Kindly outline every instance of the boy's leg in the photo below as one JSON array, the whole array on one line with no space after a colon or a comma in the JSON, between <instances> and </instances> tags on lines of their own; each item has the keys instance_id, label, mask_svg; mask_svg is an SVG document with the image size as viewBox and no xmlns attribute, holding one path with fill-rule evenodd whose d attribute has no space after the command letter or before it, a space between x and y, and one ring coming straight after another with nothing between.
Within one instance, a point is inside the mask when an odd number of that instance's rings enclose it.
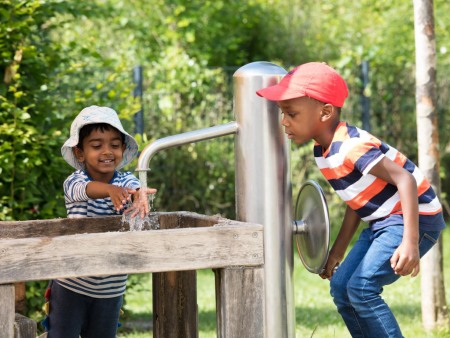
<instances>
[{"instance_id":1,"label":"boy's leg","mask_svg":"<svg viewBox=\"0 0 450 338\"><path fill-rule=\"evenodd\" d=\"M105 338L115 338L117 331L120 312L123 296L111 298L94 299L89 310L89 316L87 324L81 335L82 338L96 338L100 337Z\"/></svg>"},{"instance_id":2,"label":"boy's leg","mask_svg":"<svg viewBox=\"0 0 450 338\"><path fill-rule=\"evenodd\" d=\"M401 242L403 237L403 226L389 226L376 231L372 234L372 242L365 256L359 265L355 270L348 284L347 289L350 301L357 314L365 323L364 337L402 337L401 331L393 314L388 306L380 296L384 286L390 284L399 279L400 276L395 274L391 267L390 260L394 252Z\"/></svg>"},{"instance_id":3,"label":"boy's leg","mask_svg":"<svg viewBox=\"0 0 450 338\"><path fill-rule=\"evenodd\" d=\"M51 287L50 301L49 305L50 309L48 317L49 322L48 338L78 338L82 327L86 312L86 305L85 296L73 292L61 286L54 280Z\"/></svg>"},{"instance_id":4,"label":"boy's leg","mask_svg":"<svg viewBox=\"0 0 450 338\"><path fill-rule=\"evenodd\" d=\"M361 319L355 311L349 299L347 292L347 285L352 275L365 255L371 244L371 230L368 228L362 231L358 239L349 253L333 275L330 282L330 293L336 306L338 311L342 317L352 337L365 337L364 333L367 329L364 320Z\"/></svg>"},{"instance_id":5,"label":"boy's leg","mask_svg":"<svg viewBox=\"0 0 450 338\"><path fill-rule=\"evenodd\" d=\"M389 226L374 232L372 244L361 262L353 274L348 284L347 291L353 307L361 319L365 322L368 329L365 333L365 337L403 337L400 328L391 310L381 297L381 293L384 286L391 284L401 277L395 274L391 266L390 259L402 240L403 236L403 226L398 226ZM435 232L430 235L420 232L420 241L419 248L421 257L430 249L435 242L434 238L438 238L440 232Z\"/></svg>"}]
</instances>

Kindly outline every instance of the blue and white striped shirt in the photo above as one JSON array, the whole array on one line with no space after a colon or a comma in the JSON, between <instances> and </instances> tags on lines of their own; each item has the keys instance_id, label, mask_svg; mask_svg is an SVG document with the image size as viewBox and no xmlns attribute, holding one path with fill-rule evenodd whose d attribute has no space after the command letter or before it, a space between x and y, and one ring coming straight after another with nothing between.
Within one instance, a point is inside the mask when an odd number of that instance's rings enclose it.
<instances>
[{"instance_id":1,"label":"blue and white striped shirt","mask_svg":"<svg viewBox=\"0 0 450 338\"><path fill-rule=\"evenodd\" d=\"M81 170L77 170L68 177L64 183L65 202L67 211L68 218L78 218L114 215L120 214L115 210L110 198L96 199L89 198L86 193L86 186L92 180L87 173ZM121 275L90 277L83 277L60 279L56 280L60 285L77 293L89 296L95 298L110 298L120 296L125 293L127 277L126 273ZM126 187L132 189L136 189L140 187L140 181L130 172L120 172L116 171L113 178L109 183L121 187Z\"/></svg>"}]
</instances>

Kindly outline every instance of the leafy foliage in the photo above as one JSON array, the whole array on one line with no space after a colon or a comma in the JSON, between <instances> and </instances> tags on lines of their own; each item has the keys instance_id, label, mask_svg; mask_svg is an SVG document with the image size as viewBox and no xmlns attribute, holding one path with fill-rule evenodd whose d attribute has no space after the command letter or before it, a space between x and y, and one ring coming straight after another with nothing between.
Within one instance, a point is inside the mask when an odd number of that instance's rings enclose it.
<instances>
[{"instance_id":1,"label":"leafy foliage","mask_svg":"<svg viewBox=\"0 0 450 338\"><path fill-rule=\"evenodd\" d=\"M58 148L67 136L69 123L77 112L88 104L104 104L117 108L129 131L133 128L131 117L139 108L132 94L131 68L140 63L144 68L144 89L145 134L137 136L143 146L156 138L227 122L233 119L231 100L231 73L240 65L257 60L272 60L286 67L312 60L325 60L340 70L348 81L351 92L343 117L356 125L361 125L360 96L361 92L360 63L368 60L370 67L370 83L363 93L371 99L371 131L415 159L414 46L412 4L383 1L362 1L350 6L343 0L332 2L257 0L237 4L220 1L159 1L147 2L115 0L93 2L69 3L54 1L3 2L7 24L2 31L3 58L2 69L10 85L3 84L2 135L5 135L1 154L2 219L21 219L62 215L60 183L70 170L61 160ZM156 203L158 210L190 209L233 216L233 193L227 193L234 185L232 146L231 138L197 144L161 153L152 163L150 184L160 189ZM436 35L441 38L439 69L448 69L448 22L436 15ZM448 114L448 80L441 76L438 83L439 113L444 127ZM293 156L294 177L301 173L315 176L313 166L305 171L302 157ZM449 5L440 0L435 3L440 13ZM448 144L447 134L442 130L442 145ZM32 150L22 156L24 148Z\"/></svg>"},{"instance_id":2,"label":"leafy foliage","mask_svg":"<svg viewBox=\"0 0 450 338\"><path fill-rule=\"evenodd\" d=\"M0 146L0 182L1 196L0 219L26 219L38 216L50 217L61 213L61 204L57 202L62 193L58 188L54 179L60 171L61 161L53 158L54 148L58 146L61 137L60 128L63 121L48 114L41 114L41 111L52 110L54 107L50 97L42 95L46 90L49 76L45 69L51 69L59 60L58 53L48 45L48 29L43 25L52 14L53 8L38 1L19 2L15 1L3 1L2 6L2 29L0 35L0 44L2 48L2 57L0 64L3 81L0 85L0 99L1 109L0 114L2 142Z\"/></svg>"},{"instance_id":3,"label":"leafy foliage","mask_svg":"<svg viewBox=\"0 0 450 338\"><path fill-rule=\"evenodd\" d=\"M124 107L122 117L129 118L134 107L130 93L132 89L129 66L106 57L91 47L94 39L80 39L75 30L69 29L63 41L55 40L55 35L59 39L69 23L75 26L75 14L83 18L84 12L94 16L99 8L81 3L67 3L56 1L2 1L2 30L0 34L0 44L2 48L2 57L0 65L3 81L0 85L0 132L2 136L0 147L0 187L1 191L0 220L18 220L55 217L66 215L63 203L62 182L70 170L61 157L59 149L67 136L68 127L75 114L86 105L107 103L118 108Z\"/></svg>"}]
</instances>

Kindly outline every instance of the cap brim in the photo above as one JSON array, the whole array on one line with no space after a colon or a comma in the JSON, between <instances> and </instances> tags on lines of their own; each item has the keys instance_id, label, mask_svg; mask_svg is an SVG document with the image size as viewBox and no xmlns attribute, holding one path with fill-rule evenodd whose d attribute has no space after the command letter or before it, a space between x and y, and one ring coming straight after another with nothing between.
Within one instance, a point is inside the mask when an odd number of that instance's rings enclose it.
<instances>
[{"instance_id":1,"label":"cap brim","mask_svg":"<svg viewBox=\"0 0 450 338\"><path fill-rule=\"evenodd\" d=\"M257 91L256 93L260 96L272 101L280 101L292 99L301 97L305 96L305 93L303 93L297 90L293 90L279 84L273 86L267 87Z\"/></svg>"}]
</instances>

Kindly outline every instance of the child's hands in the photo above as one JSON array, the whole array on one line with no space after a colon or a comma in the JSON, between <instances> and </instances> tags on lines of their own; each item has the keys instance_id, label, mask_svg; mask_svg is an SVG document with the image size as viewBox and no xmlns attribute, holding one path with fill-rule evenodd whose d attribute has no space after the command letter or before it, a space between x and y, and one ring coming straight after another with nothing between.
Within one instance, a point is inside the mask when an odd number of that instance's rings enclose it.
<instances>
[{"instance_id":1,"label":"child's hands","mask_svg":"<svg viewBox=\"0 0 450 338\"><path fill-rule=\"evenodd\" d=\"M417 243L411 243L404 240L400 245L395 251L393 255L390 260L392 268L397 275L405 276L412 273L411 277L417 276L420 271L420 255L418 245Z\"/></svg>"},{"instance_id":2,"label":"child's hands","mask_svg":"<svg viewBox=\"0 0 450 338\"><path fill-rule=\"evenodd\" d=\"M321 273L318 275L323 279L329 279L329 281L336 270L339 265L340 261L340 259L331 254L331 251L329 255L325 266Z\"/></svg>"},{"instance_id":3,"label":"child's hands","mask_svg":"<svg viewBox=\"0 0 450 338\"><path fill-rule=\"evenodd\" d=\"M113 185L109 185L108 188L108 194L111 199L112 202L116 211L119 212L125 207L128 201L131 201L131 195L130 193L132 190L126 188L120 187Z\"/></svg>"},{"instance_id":4,"label":"child's hands","mask_svg":"<svg viewBox=\"0 0 450 338\"><path fill-rule=\"evenodd\" d=\"M142 188L138 190L129 190L130 194L134 195L133 202L132 206L125 211L125 213L131 213L131 219L139 214L142 220L150 211L148 200L148 195L157 193L157 189L151 188Z\"/></svg>"}]
</instances>

